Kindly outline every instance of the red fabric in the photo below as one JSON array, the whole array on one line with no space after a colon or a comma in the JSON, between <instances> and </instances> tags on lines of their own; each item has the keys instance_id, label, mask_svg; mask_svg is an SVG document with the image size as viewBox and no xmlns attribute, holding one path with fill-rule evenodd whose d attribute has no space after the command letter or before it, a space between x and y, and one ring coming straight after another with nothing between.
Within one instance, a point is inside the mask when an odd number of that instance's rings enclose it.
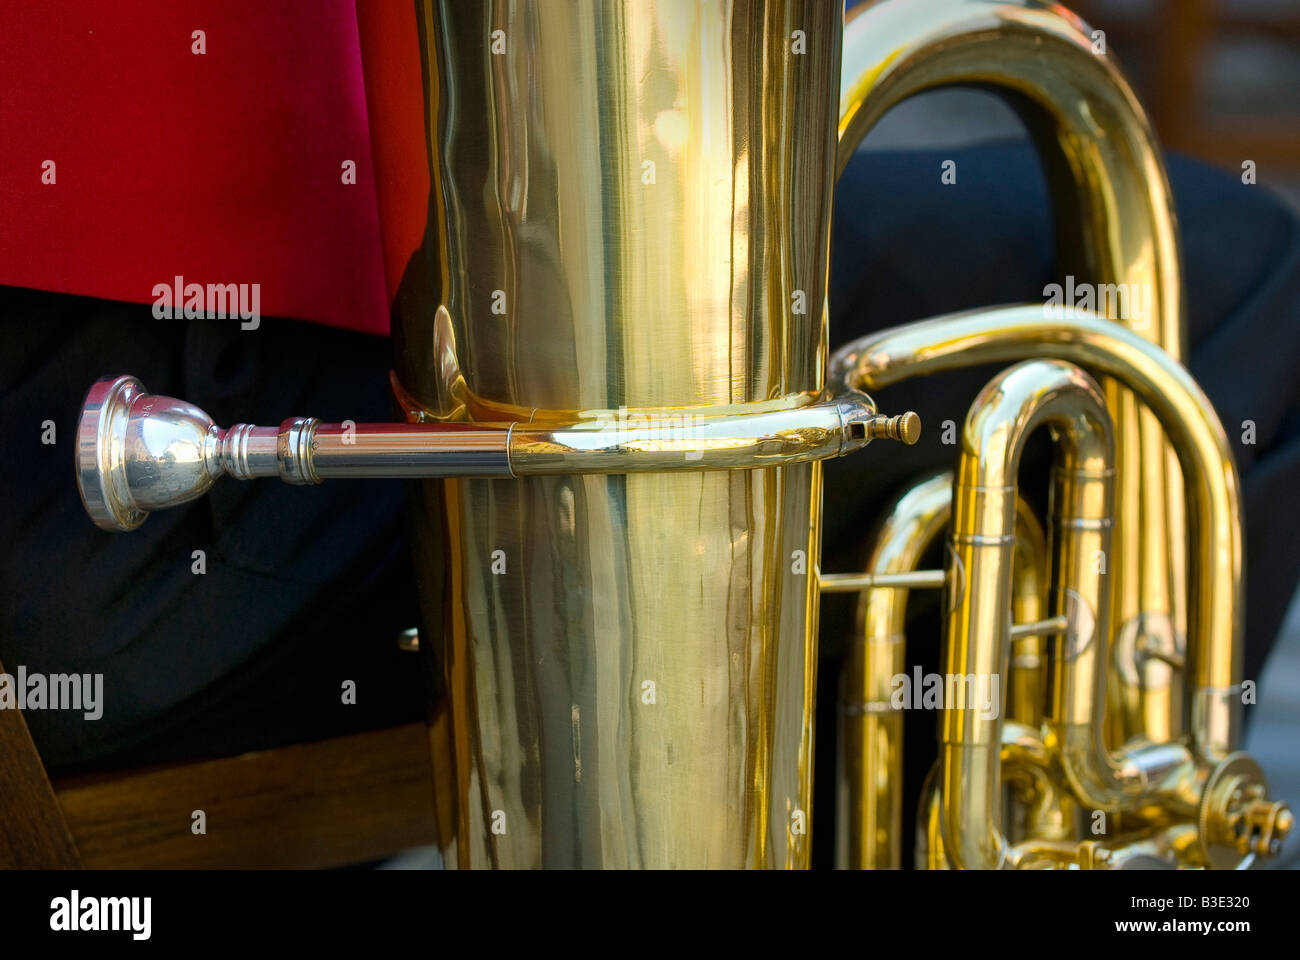
<instances>
[{"instance_id":1,"label":"red fabric","mask_svg":"<svg viewBox=\"0 0 1300 960\"><path fill-rule=\"evenodd\" d=\"M376 187L383 237L387 292L392 300L409 259L422 240L428 218L429 172L418 34L413 3L371 2L360 1L357 9L376 177Z\"/></svg>"},{"instance_id":2,"label":"red fabric","mask_svg":"<svg viewBox=\"0 0 1300 960\"><path fill-rule=\"evenodd\" d=\"M294 317L379 334L388 332L388 309L355 9L352 0L187 0L65 0L52 4L8 4L0 37L0 283L151 304L153 287L181 274L188 283L260 283L262 315ZM42 163L55 160L56 184L42 184ZM345 160L356 162L356 185L342 183ZM194 30L205 31L206 54L192 53Z\"/></svg>"}]
</instances>

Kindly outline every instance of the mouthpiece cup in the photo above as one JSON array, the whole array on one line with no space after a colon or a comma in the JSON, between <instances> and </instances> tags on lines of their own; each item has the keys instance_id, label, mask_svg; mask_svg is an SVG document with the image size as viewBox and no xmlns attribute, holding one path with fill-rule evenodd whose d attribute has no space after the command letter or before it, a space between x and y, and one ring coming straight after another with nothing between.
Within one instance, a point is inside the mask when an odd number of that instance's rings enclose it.
<instances>
[{"instance_id":1,"label":"mouthpiece cup","mask_svg":"<svg viewBox=\"0 0 1300 960\"><path fill-rule=\"evenodd\" d=\"M136 529L148 515L137 506L128 486L124 455L126 434L131 407L135 400L145 394L144 386L132 376L104 377L93 385L87 395L78 424L76 450L76 470L79 495L87 512L98 527L111 532L124 532Z\"/></svg>"}]
</instances>

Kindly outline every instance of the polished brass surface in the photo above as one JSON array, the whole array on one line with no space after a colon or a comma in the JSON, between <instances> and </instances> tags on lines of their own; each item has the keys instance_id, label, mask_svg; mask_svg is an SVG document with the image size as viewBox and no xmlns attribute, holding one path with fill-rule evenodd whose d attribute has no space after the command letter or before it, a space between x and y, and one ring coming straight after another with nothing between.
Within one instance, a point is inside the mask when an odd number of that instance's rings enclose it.
<instances>
[{"instance_id":1,"label":"polished brass surface","mask_svg":"<svg viewBox=\"0 0 1300 960\"><path fill-rule=\"evenodd\" d=\"M899 380L958 367L1042 357L1056 358L1120 380L1155 414L1177 450L1185 480L1185 496L1189 506L1190 613L1188 681L1192 688L1189 734L1197 754L1216 761L1234 750L1239 735L1241 630L1243 580L1239 480L1227 438L1207 398L1187 372L1168 355L1120 325L1080 310L1060 319L1046 316L1042 305L989 309L927 320L888 330L847 345L831 359L830 383L873 392Z\"/></svg>"},{"instance_id":2,"label":"polished brass surface","mask_svg":"<svg viewBox=\"0 0 1300 960\"><path fill-rule=\"evenodd\" d=\"M819 589L822 594L839 593L858 593L875 588L932 589L942 588L946 582L946 572L937 568L936 570L914 570L896 573L832 574L822 574L819 578Z\"/></svg>"},{"instance_id":3,"label":"polished brass surface","mask_svg":"<svg viewBox=\"0 0 1300 960\"><path fill-rule=\"evenodd\" d=\"M1053 661L1050 695L1041 730L1041 748L1049 757L1055 792L1094 810L1124 813L1132 823L1161 829L1200 822L1196 842L1162 846L1190 866L1248 866L1261 849L1273 849L1268 837L1243 849L1223 842L1224 824L1251 823L1262 836L1272 815L1262 775L1250 774L1261 795L1252 819L1211 789L1233 760L1239 728L1242 570L1239 483L1228 442L1210 404L1185 370L1159 349L1114 322L1078 310L1063 318L1045 317L1042 306L995 308L927 320L864 337L837 352L829 364L832 389L880 391L901 380L964 366L1044 357L1114 377L1151 409L1178 452L1190 507L1191 621L1187 675L1189 711L1186 740L1163 742L1135 739L1115 753L1104 738L1110 596L1099 573L1098 558L1109 558L1109 508L1113 470L1101 452L1059 463L1053 481L1053 614L1071 624ZM956 583L945 639L949 674L1000 676L1011 641L1012 500L1004 482L1015 479L1008 436L1020 437L1027 415L1021 407L1037 410L1032 377L1020 390L1024 402L1001 413L1000 419L1019 428L1010 434L993 414L1012 403L1005 377L1045 366L1038 360L1009 370L978 399L962 435L963 459L955 501L965 518L955 531L949 580ZM1009 850L1001 832L999 747L996 719L946 711L943 759L924 800L926 815L917 853L927 864L986 867L1023 865L1034 859ZM1103 866L1077 838L1076 847L1061 864ZM999 450L997 483L977 467ZM1077 390L1094 412L1104 409L1099 397Z\"/></svg>"},{"instance_id":4,"label":"polished brass surface","mask_svg":"<svg viewBox=\"0 0 1300 960\"><path fill-rule=\"evenodd\" d=\"M857 611L858 625L841 669L839 684L839 747L837 781L837 867L855 869L890 869L902 866L902 807L903 713L893 706L893 678L906 673L905 617L908 589L874 588L862 594ZM908 573L916 568L930 543L944 530L950 511L952 475L943 474L918 484L895 503L887 515L865 568L873 576Z\"/></svg>"},{"instance_id":5,"label":"polished brass surface","mask_svg":"<svg viewBox=\"0 0 1300 960\"><path fill-rule=\"evenodd\" d=\"M1000 770L1008 803L1003 819L1003 832L1009 842L1019 844L1039 841L1056 842L1072 842L1077 828L1078 805L1062 781L1051 754L1043 743L1039 726L1008 719L1003 723L1001 733Z\"/></svg>"},{"instance_id":6,"label":"polished brass surface","mask_svg":"<svg viewBox=\"0 0 1300 960\"><path fill-rule=\"evenodd\" d=\"M698 413L588 420L560 427L537 428L522 424L514 425L509 434L509 465L515 477L575 474L699 471L783 466L847 455L865 447L872 439L891 438L912 446L920 436L920 421L914 412L889 417L877 414L870 399L858 394L781 411L710 415Z\"/></svg>"},{"instance_id":7,"label":"polished brass surface","mask_svg":"<svg viewBox=\"0 0 1300 960\"><path fill-rule=\"evenodd\" d=\"M888 508L862 575L842 576L835 581L861 590L855 636L842 665L839 679L836 866L851 869L896 869L902 867L903 714L895 704L896 678L907 675L905 619L909 588L944 585L945 578L914 569L929 548L945 530L951 515L953 476L947 471L921 480ZM1038 619L1047 553L1040 524L1022 500L1017 502L1015 587L1017 602L1014 612L1017 625L1031 625ZM1041 674L1037 662L1031 680L1016 679L1027 692ZM1019 679L1026 670L1013 664L1012 676ZM827 592L828 575L822 575L821 592ZM1034 639L1022 631L1022 644ZM1041 709L1041 694L1033 698Z\"/></svg>"},{"instance_id":8,"label":"polished brass surface","mask_svg":"<svg viewBox=\"0 0 1300 960\"><path fill-rule=\"evenodd\" d=\"M1047 603L1047 545L1042 525L1024 499L1017 499L1016 539L1013 572L1012 628L1011 632L1012 650L1007 691L1007 717L1034 728L1040 723L1047 692L1047 642L1069 626L1060 622L1063 618L1040 620Z\"/></svg>"},{"instance_id":9,"label":"polished brass surface","mask_svg":"<svg viewBox=\"0 0 1300 960\"><path fill-rule=\"evenodd\" d=\"M840 6L820 0L633 0L577 5L531 0L506 4L444 0L419 7L432 191L431 227L422 256L429 299L400 300L394 318L400 384L428 415L539 423L642 415L642 411L761 404L790 410L821 396L825 359L825 309L841 24ZM809 859L820 467L810 463L750 471L470 480L426 485L416 508L417 535L449 544L448 582L425 584L431 614L448 621L443 667L453 712L459 830L449 862L462 866L802 867ZM492 53L492 31L503 30L504 53Z\"/></svg>"},{"instance_id":10,"label":"polished brass surface","mask_svg":"<svg viewBox=\"0 0 1300 960\"><path fill-rule=\"evenodd\" d=\"M202 410L182 400L147 394L137 379L124 376L100 380L89 391L78 427L78 485L86 510L101 529L125 531L137 528L151 510L181 505L205 493L222 474L241 479L275 476L291 484L316 484L330 478L504 477L657 472L694 472L773 467L848 455L877 438L895 439L912 446L920 435L917 414L878 415L870 399L858 393L781 410L740 411L735 404L719 411L695 407L689 415L657 412L634 417L574 421L542 428L529 424L479 424L413 417L411 423L322 423L314 418L287 418L278 428L240 424L223 431Z\"/></svg>"},{"instance_id":11,"label":"polished brass surface","mask_svg":"<svg viewBox=\"0 0 1300 960\"><path fill-rule=\"evenodd\" d=\"M1075 366L1055 361L1034 359L1012 367L991 381L976 399L960 435L958 466L954 485L950 543L952 599L945 627L946 673L952 676L982 678L1005 675L1011 656L1010 635L1020 454L1027 436L1041 426L1050 426L1057 441L1056 473L1069 479L1059 484L1052 505L1053 609L1071 619L1069 642L1077 659L1104 660L1109 597L1094 555L1110 552L1113 444L1110 421L1098 386ZM1003 866L1006 853L1001 828L1001 780L1002 718L1000 710L980 711L966 698L944 704L940 730L940 801L946 853L953 867L994 868Z\"/></svg>"},{"instance_id":12,"label":"polished brass surface","mask_svg":"<svg viewBox=\"0 0 1300 960\"><path fill-rule=\"evenodd\" d=\"M809 863L819 594L860 592L858 635L843 670L837 856L843 866L901 865L902 727L891 681L906 670L903 621L908 590L941 588L948 677L998 683L988 710L964 698L942 705L939 756L922 792L914 854L918 867L1106 869L1245 866L1275 853L1295 822L1252 760L1239 752L1243 583L1239 479L1218 417L1185 369L1179 242L1162 162L1138 103L1109 57L1093 52L1088 28L1057 4L1032 0L879 0L844 23L840 3L823 0L425 0L414 7L421 68L418 89L380 82L374 96L413 96L428 178L401 201L429 216L393 302L395 424L325 424L308 417L221 430L199 409L119 376L91 388L77 436L77 479L88 513L104 529L133 529L153 510L200 496L221 474L309 483L344 476L410 477L414 556L424 621L409 641L429 673L439 846L453 867L806 867ZM944 316L866 336L828 357L827 289L833 181L866 133L891 106L921 91L960 83L998 91L1019 111L1039 149L1054 202L1061 277L1129 294L1097 312L1038 304ZM1011 364L975 399L962 434L956 474L925 479L890 510L864 570L820 571L821 460L893 438L864 456L904 456L921 429L915 414L880 414L875 395L903 379L984 363ZM1056 449L1047 534L1016 491L1021 446L1039 424L1052 429ZM916 569L952 516L944 570ZM380 124L373 149L406 156L407 142ZM1082 826L1095 811L1112 818L1103 837Z\"/></svg>"},{"instance_id":13,"label":"polished brass surface","mask_svg":"<svg viewBox=\"0 0 1300 960\"><path fill-rule=\"evenodd\" d=\"M841 77L838 168L842 170L860 140L889 108L917 93L942 86L971 85L1000 94L1018 111L1038 148L1055 209L1060 280L1071 277L1127 297L1128 316L1113 316L1178 360L1183 356L1186 336L1178 232L1164 166L1144 112L1110 54L1096 52L1090 29L1061 5L1037 0L882 0L867 7L846 26ZM1116 627L1138 646L1151 639L1177 650L1187 633L1186 563L1182 549L1186 511L1178 462L1152 415L1118 384L1102 380L1115 424L1117 451L1116 551L1110 566ZM1111 738L1116 744L1134 736L1169 741L1182 732L1179 676L1169 664L1156 658L1137 658L1132 670L1116 676Z\"/></svg>"}]
</instances>

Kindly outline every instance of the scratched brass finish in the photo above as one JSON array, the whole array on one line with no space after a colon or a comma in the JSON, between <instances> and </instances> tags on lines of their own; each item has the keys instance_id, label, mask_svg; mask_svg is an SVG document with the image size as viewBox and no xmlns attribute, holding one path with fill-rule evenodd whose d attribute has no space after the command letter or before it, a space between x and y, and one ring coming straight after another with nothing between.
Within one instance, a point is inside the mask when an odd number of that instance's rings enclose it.
<instances>
[{"instance_id":1,"label":"scratched brass finish","mask_svg":"<svg viewBox=\"0 0 1300 960\"><path fill-rule=\"evenodd\" d=\"M667 409L688 416L728 407L791 410L817 398L824 384L826 291L841 26L838 5L820 0L647 0L574 4L543 0L445 0L419 6L432 189L428 299L398 304L398 380L426 415L547 424L581 418L612 421ZM807 462L767 470L428 482L418 499L417 525L428 539L444 524L449 554L443 670L452 707L458 832L448 862L464 867L803 867L809 855L820 467ZM806 54L791 53L795 30L804 31ZM492 53L492 31L504 31L504 53ZM494 290L504 293L504 313L493 313ZM441 584L430 584L425 597L441 600Z\"/></svg>"},{"instance_id":2,"label":"scratched brass finish","mask_svg":"<svg viewBox=\"0 0 1300 960\"><path fill-rule=\"evenodd\" d=\"M893 105L919 92L943 86L973 85L999 93L1019 112L1038 148L1055 208L1060 275L1126 292L1150 291L1149 302L1128 301L1129 314L1115 317L1178 360L1185 354L1185 325L1178 232L1164 167L1145 114L1111 56L1095 53L1090 29L1060 5L1036 0L883 0L866 8L846 25L840 99L840 150L836 165L842 170L861 138ZM1153 416L1116 382L1103 379L1116 436L1117 500L1115 552L1110 567L1116 630L1132 666L1116 674L1109 739L1116 745L1136 735L1158 741L1175 739L1184 728L1180 678L1167 661L1141 654L1148 646L1180 656L1187 633L1186 566L1183 549L1186 509L1177 460Z\"/></svg>"}]
</instances>

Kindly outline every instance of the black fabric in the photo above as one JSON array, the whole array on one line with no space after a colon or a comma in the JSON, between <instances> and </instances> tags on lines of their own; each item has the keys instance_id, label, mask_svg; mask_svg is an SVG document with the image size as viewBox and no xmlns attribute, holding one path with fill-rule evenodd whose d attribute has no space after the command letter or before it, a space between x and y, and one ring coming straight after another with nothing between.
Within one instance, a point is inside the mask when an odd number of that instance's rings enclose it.
<instances>
[{"instance_id":1,"label":"black fabric","mask_svg":"<svg viewBox=\"0 0 1300 960\"><path fill-rule=\"evenodd\" d=\"M241 421L271 424L298 413L329 419L390 419L388 342L288 320L265 319L255 333L231 321L157 321L140 306L0 288L0 436L9 455L0 478L0 662L32 671L105 673L104 716L91 723L68 711L30 711L26 716L46 763L57 772L222 755L422 718L420 659L397 651L394 635L417 620L400 483L334 481L312 489L222 480L207 497L183 508L154 514L133 534L106 534L92 528L77 498L72 467L76 414L89 383L105 373L133 373L153 392L185 397L225 426ZM1246 677L1256 678L1300 573L1290 495L1300 480L1300 407L1293 368L1300 353L1300 246L1294 217L1263 188L1174 157L1170 172L1185 237L1193 370L1226 422L1244 478L1248 588ZM860 154L850 165L837 192L832 278L832 345L874 329L947 311L1040 298L1052 275L1052 231L1042 179L1029 147L1010 144L943 153ZM876 511L924 470L950 465L953 449L940 444L937 423L960 419L994 368L897 386L879 398L886 410L917 409L928 429L910 452L881 448L827 465L823 570L844 571L858 567ZM832 809L836 659L852 625L852 599L831 596L823 604L824 652L819 693L817 810ZM934 739L934 715L914 710L907 716L909 744L927 744L907 771L911 795ZM908 661L937 669L937 643L916 641ZM938 636L918 593L915 637ZM942 159L958 160L958 184L942 185L937 174ZM1257 424L1257 445L1243 447L1238 425L1248 418ZM832 833L824 816L815 838L823 863ZM1047 448L1041 442L1028 456L1027 471L1041 470ZM357 682L357 705L340 702L343 681ZM207 574L190 572L195 549L207 552ZM46 419L58 425L55 446L39 441Z\"/></svg>"},{"instance_id":2,"label":"black fabric","mask_svg":"<svg viewBox=\"0 0 1300 960\"><path fill-rule=\"evenodd\" d=\"M417 623L400 485L381 481L290 487L276 481L220 481L207 496L181 508L156 512L132 533L104 533L91 526L77 495L73 469L77 417L85 391L102 374L132 373L152 392L183 398L203 408L223 427L239 422L274 424L292 414L339 420L391 419L387 340L265 317L256 331L241 331L236 320L155 321L149 307L12 289L0 290L2 434L12 459L0 473L0 603L0 660L11 673L21 663L32 673L104 673L103 716L90 722L76 712L36 710L25 713L39 751L54 772L216 756L384 726L423 717L420 658L396 649L397 632ZM42 422L55 421L57 443L41 444ZM192 573L194 550L206 552L206 574ZM342 686L355 681L356 705L343 703Z\"/></svg>"}]
</instances>

